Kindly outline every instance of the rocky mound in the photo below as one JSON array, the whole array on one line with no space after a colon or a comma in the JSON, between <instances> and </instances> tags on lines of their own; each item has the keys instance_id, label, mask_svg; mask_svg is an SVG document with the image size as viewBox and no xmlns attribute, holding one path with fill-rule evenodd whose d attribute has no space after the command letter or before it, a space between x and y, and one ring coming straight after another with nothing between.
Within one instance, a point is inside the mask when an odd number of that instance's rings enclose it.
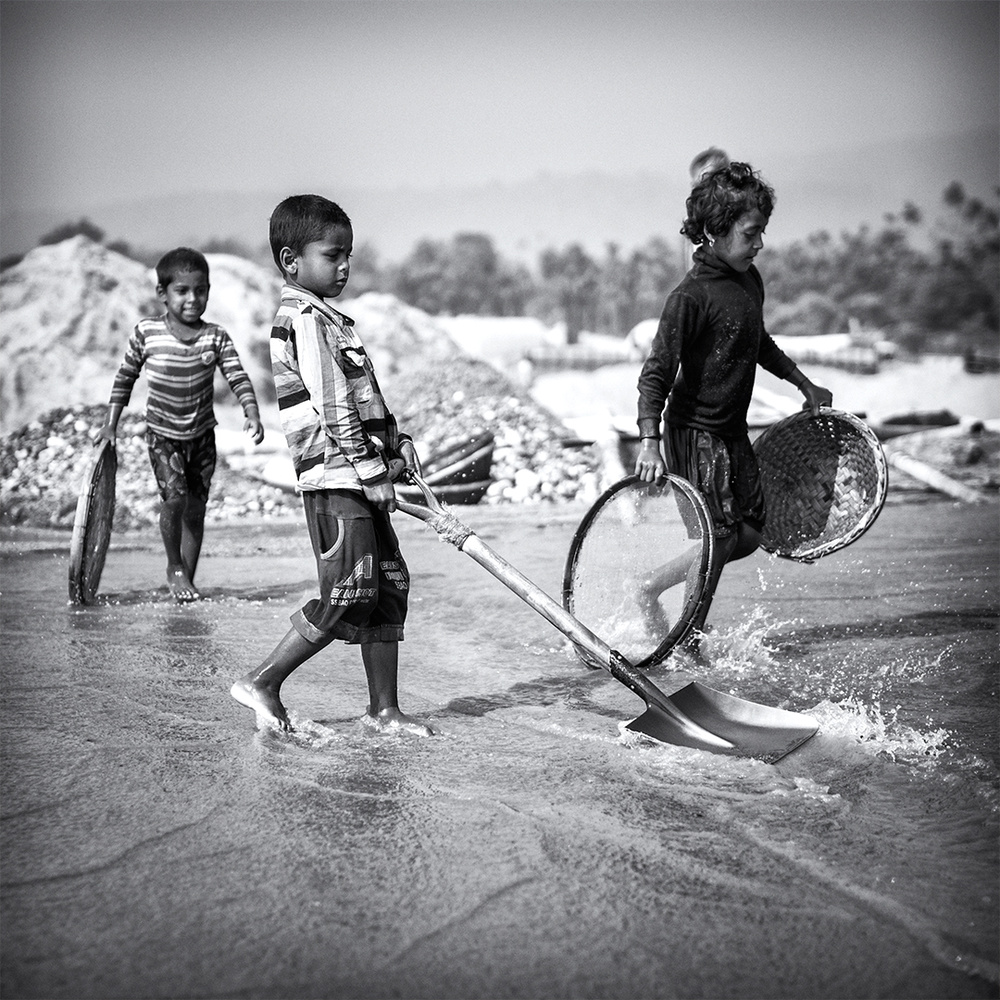
<instances>
[{"instance_id":1,"label":"rocky mound","mask_svg":"<svg viewBox=\"0 0 1000 1000\"><path fill-rule=\"evenodd\" d=\"M0 523L43 527L72 528L80 486L92 460L94 432L104 423L106 405L56 409L0 441ZM127 411L120 421L117 441L118 467L114 529L118 531L157 525L159 501L145 443L145 424L140 416ZM244 517L275 517L301 510L299 497L243 475L229 468L221 454L209 499L208 520L227 520Z\"/></svg>"},{"instance_id":2,"label":"rocky mound","mask_svg":"<svg viewBox=\"0 0 1000 1000\"><path fill-rule=\"evenodd\" d=\"M397 396L408 401L400 415L401 423L416 437L420 453L425 457L482 430L492 430L497 439L492 486L485 502L500 503L596 498L600 460L592 450L562 445L564 432L556 420L529 401L511 392L506 379L487 366L467 359L448 371L428 365L397 378ZM72 529L80 487L92 457L95 432L106 416L106 405L57 408L0 441L0 524ZM159 501L147 454L144 420L129 410L120 421L117 443L118 467L114 529L118 531L157 525ZM301 502L294 492L263 482L258 476L232 468L220 453L209 501L208 518L216 521L246 518L273 518L300 513ZM455 391L451 372L464 389Z\"/></svg>"},{"instance_id":3,"label":"rocky mound","mask_svg":"<svg viewBox=\"0 0 1000 1000\"><path fill-rule=\"evenodd\" d=\"M595 448L573 448L566 426L492 365L473 358L460 349L438 320L388 294L370 293L336 304L355 321L376 369L381 385L402 429L412 436L423 459L488 430L496 439L492 474L494 481L484 502L495 503L596 498L599 492L600 454Z\"/></svg>"},{"instance_id":4,"label":"rocky mound","mask_svg":"<svg viewBox=\"0 0 1000 1000\"><path fill-rule=\"evenodd\" d=\"M519 390L491 365L466 357L454 357L446 366L425 361L393 376L385 388L402 428L412 435L422 459L486 431L494 433L496 443L492 470L493 482L485 497L485 503L528 502L535 500L595 500L600 490L601 457L595 446L576 447L563 424Z\"/></svg>"}]
</instances>

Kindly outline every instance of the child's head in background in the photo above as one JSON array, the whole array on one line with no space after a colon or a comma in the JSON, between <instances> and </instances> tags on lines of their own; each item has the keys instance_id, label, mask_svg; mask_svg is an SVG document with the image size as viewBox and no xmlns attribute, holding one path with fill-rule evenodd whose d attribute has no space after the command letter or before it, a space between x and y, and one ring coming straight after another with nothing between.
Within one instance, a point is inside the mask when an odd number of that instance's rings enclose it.
<instances>
[{"instance_id":1,"label":"child's head in background","mask_svg":"<svg viewBox=\"0 0 1000 1000\"><path fill-rule=\"evenodd\" d=\"M690 164L689 170L692 186L696 184L717 169L730 165L730 161L727 153L720 148L712 146L698 154Z\"/></svg>"},{"instance_id":2,"label":"child's head in background","mask_svg":"<svg viewBox=\"0 0 1000 1000\"><path fill-rule=\"evenodd\" d=\"M209 291L209 264L202 253L187 247L180 247L166 253L157 263L155 267L157 278L157 295L166 307L168 317L185 326L197 327L207 306Z\"/></svg>"}]
</instances>

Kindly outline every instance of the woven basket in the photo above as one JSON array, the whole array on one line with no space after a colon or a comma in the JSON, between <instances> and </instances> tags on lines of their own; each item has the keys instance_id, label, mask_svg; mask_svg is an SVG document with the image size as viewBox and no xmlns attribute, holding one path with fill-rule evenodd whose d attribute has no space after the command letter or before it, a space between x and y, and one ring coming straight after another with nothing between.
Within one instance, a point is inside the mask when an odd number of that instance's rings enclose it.
<instances>
[{"instance_id":1,"label":"woven basket","mask_svg":"<svg viewBox=\"0 0 1000 1000\"><path fill-rule=\"evenodd\" d=\"M869 427L852 414L827 408L815 417L803 410L768 427L754 442L767 506L767 517L761 545L768 552L808 563L845 547L859 538L876 520L885 502L888 482L887 463L879 441Z\"/></svg>"}]
</instances>

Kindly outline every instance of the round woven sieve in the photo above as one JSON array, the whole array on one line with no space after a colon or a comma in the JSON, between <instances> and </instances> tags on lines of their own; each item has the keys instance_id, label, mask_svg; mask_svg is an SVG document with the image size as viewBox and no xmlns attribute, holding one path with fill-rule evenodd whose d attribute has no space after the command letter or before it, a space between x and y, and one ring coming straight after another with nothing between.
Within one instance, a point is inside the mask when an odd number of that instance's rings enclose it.
<instances>
[{"instance_id":1,"label":"round woven sieve","mask_svg":"<svg viewBox=\"0 0 1000 1000\"><path fill-rule=\"evenodd\" d=\"M627 476L603 493L585 515L573 538L564 572L563 603L566 610L640 669L664 661L674 646L686 637L704 599L714 545L709 512L701 494L683 478L669 474L654 484L645 483L635 476ZM586 653L577 648L584 662L593 666Z\"/></svg>"},{"instance_id":2,"label":"round woven sieve","mask_svg":"<svg viewBox=\"0 0 1000 1000\"><path fill-rule=\"evenodd\" d=\"M81 486L75 517L70 552L69 579L69 594L73 604L92 604L98 589L109 545L115 509L117 454L114 446L108 440L101 440L97 445Z\"/></svg>"},{"instance_id":3,"label":"round woven sieve","mask_svg":"<svg viewBox=\"0 0 1000 1000\"><path fill-rule=\"evenodd\" d=\"M824 408L817 417L804 410L772 424L754 441L768 512L761 546L771 553L809 563L855 542L876 520L885 502L888 482L887 462L878 439L867 425L850 413Z\"/></svg>"}]
</instances>

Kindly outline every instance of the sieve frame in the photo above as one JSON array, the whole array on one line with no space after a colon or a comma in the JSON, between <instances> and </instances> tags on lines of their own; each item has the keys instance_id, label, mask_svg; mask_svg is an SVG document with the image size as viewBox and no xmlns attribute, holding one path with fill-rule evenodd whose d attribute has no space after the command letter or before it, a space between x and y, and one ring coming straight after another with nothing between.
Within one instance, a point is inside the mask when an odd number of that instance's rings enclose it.
<instances>
[{"instance_id":1,"label":"sieve frame","mask_svg":"<svg viewBox=\"0 0 1000 1000\"><path fill-rule=\"evenodd\" d=\"M773 555L804 563L812 563L857 541L874 523L884 506L888 492L888 464L880 442L872 429L856 415L825 406L816 417L806 408L767 426L753 443L768 512L762 533L762 548ZM814 475L818 461L809 466L791 445L800 441L802 427L818 420L836 431L826 435L827 453L815 458L836 461L837 472L841 471L846 451L841 445L847 440L870 460L871 483L865 491L844 489L835 477L821 480ZM822 540L794 537L788 530L783 534L776 533L771 513L777 509L784 511L790 500L806 502L821 493L829 504L850 515L850 519L839 533ZM798 495L788 488L794 482ZM811 440L815 444L820 438L813 434Z\"/></svg>"},{"instance_id":2,"label":"sieve frame","mask_svg":"<svg viewBox=\"0 0 1000 1000\"><path fill-rule=\"evenodd\" d=\"M95 598L106 559L114 516L117 467L117 451L111 441L103 439L96 445L91 461L81 485L74 521L70 551L69 574L69 597L72 604L92 604ZM96 511L95 507L102 493L111 500L105 503L105 511Z\"/></svg>"},{"instance_id":3,"label":"sieve frame","mask_svg":"<svg viewBox=\"0 0 1000 1000\"><path fill-rule=\"evenodd\" d=\"M577 528L571 542L563 574L563 606L568 613L574 614L574 581L579 558L590 527L607 505L620 493L640 485L648 490L662 489L667 484L682 493L695 511L702 532L701 553L697 592L689 597L678 620L653 651L645 657L634 662L634 666L640 669L660 664L679 643L689 635L693 627L692 620L705 600L715 543L712 520L705 500L699 491L687 480L673 473L666 473L653 483L644 482L638 475L628 475L605 490L587 511ZM577 647L575 652L586 665L593 666L583 651Z\"/></svg>"}]
</instances>

